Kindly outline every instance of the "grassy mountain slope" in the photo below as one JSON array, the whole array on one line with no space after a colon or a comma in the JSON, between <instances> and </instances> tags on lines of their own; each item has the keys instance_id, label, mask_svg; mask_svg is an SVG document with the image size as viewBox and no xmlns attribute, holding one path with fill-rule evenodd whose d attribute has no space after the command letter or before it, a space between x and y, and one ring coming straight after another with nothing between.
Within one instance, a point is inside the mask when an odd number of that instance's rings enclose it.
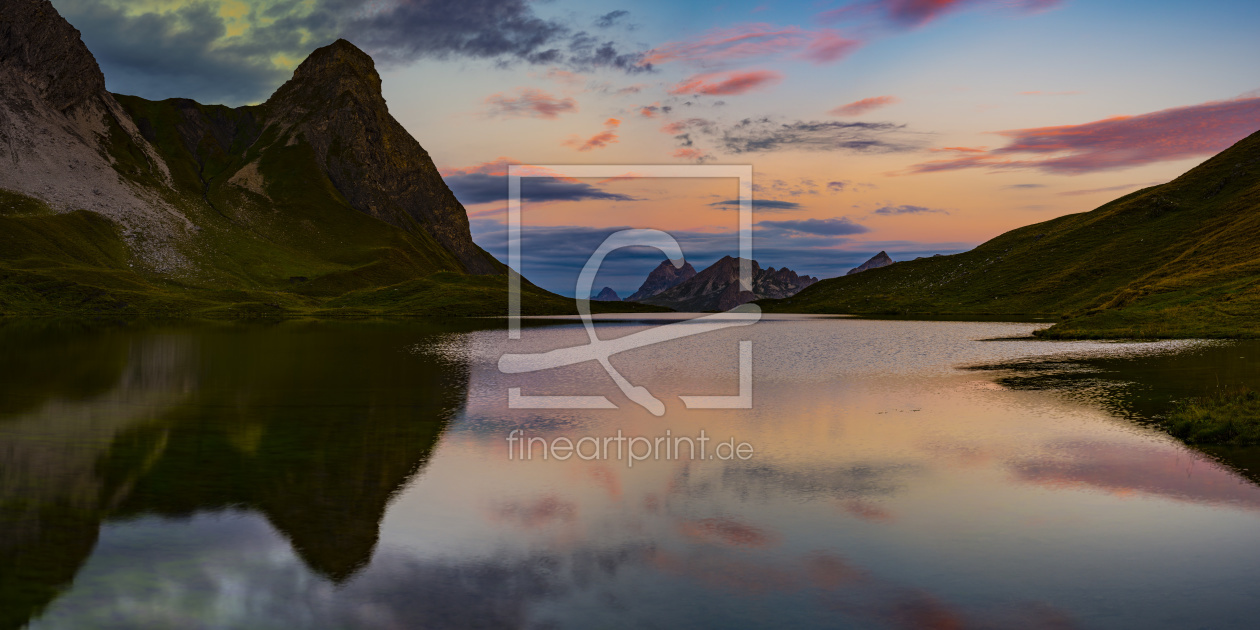
<instances>
[{"instance_id":1,"label":"grassy mountain slope","mask_svg":"<svg viewBox=\"0 0 1260 630\"><path fill-rule=\"evenodd\" d=\"M13 19L0 21L0 125L13 135L0 150L0 286L0 315L360 315L494 315L506 312L507 268L472 242L465 210L442 180L430 156L389 113L372 59L344 39L314 51L263 105L233 108L181 99L154 101L106 92L102 72L74 28L45 0L11 0ZM531 313L573 313L574 303L525 282L524 307Z\"/></svg>"},{"instance_id":2,"label":"grassy mountain slope","mask_svg":"<svg viewBox=\"0 0 1260 630\"><path fill-rule=\"evenodd\" d=\"M1189 337L1260 336L1260 133L1256 133L1169 183L1131 193L1090 212L1070 215L1007 232L966 253L903 262L845 277L823 280L790 299L759 302L769 312L972 315L1051 315L1064 320L1041 334L1050 337Z\"/></svg>"}]
</instances>

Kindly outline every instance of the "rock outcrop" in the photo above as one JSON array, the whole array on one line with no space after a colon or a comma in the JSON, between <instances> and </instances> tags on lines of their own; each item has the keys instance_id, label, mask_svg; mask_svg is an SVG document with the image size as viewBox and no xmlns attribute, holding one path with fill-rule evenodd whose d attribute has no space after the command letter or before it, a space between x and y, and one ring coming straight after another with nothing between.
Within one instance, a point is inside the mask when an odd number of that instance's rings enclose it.
<instances>
[{"instance_id":1,"label":"rock outcrop","mask_svg":"<svg viewBox=\"0 0 1260 630\"><path fill-rule=\"evenodd\" d=\"M882 251L861 265L848 271L845 275L851 275L872 269L888 266L895 262L888 256L886 252Z\"/></svg>"},{"instance_id":2,"label":"rock outcrop","mask_svg":"<svg viewBox=\"0 0 1260 630\"><path fill-rule=\"evenodd\" d=\"M644 282L636 292L626 298L626 301L640 301L659 294L680 284L690 279L696 275L695 269L689 262L685 262L681 268L677 268L668 260L664 260L649 274Z\"/></svg>"}]
</instances>

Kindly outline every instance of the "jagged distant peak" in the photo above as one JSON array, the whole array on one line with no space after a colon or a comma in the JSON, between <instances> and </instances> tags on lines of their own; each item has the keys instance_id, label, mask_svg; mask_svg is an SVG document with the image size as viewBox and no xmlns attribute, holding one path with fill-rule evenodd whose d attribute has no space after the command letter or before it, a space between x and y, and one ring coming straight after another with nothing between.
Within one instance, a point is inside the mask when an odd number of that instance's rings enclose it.
<instances>
[{"instance_id":1,"label":"jagged distant peak","mask_svg":"<svg viewBox=\"0 0 1260 630\"><path fill-rule=\"evenodd\" d=\"M872 269L888 266L896 262L884 251L880 251L879 253L861 265L847 272L846 275L850 275L866 271Z\"/></svg>"}]
</instances>

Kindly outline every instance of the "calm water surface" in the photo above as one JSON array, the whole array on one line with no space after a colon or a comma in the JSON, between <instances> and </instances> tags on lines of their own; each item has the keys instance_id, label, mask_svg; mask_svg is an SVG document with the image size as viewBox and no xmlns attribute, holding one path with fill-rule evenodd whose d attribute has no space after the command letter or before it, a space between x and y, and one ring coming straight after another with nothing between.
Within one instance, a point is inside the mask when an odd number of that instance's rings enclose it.
<instances>
[{"instance_id":1,"label":"calm water surface","mask_svg":"<svg viewBox=\"0 0 1260 630\"><path fill-rule=\"evenodd\" d=\"M1140 422L1171 396L1195 394L1212 384L1257 383L1260 359L1256 344L1192 342L1132 344L1016 340L1040 325L787 318L619 354L611 360L625 377L667 403L660 418L625 399L595 362L533 374L503 375L496 366L504 352L539 351L585 343L586 331L571 323L525 329L522 341L507 341L505 331L430 324L282 324L93 329L8 323L0 332L0 627L98 628L1251 628L1260 605L1260 489L1245 472L1189 449ZM696 436L750 443L756 451L747 461L685 458L658 461L509 459L507 436L515 428L532 437ZM747 410L687 410L678 395L734 395L739 339L753 340L754 408ZM606 395L619 409L508 410L507 389L530 395ZM606 321L598 326L604 338L633 333L648 323Z\"/></svg>"}]
</instances>

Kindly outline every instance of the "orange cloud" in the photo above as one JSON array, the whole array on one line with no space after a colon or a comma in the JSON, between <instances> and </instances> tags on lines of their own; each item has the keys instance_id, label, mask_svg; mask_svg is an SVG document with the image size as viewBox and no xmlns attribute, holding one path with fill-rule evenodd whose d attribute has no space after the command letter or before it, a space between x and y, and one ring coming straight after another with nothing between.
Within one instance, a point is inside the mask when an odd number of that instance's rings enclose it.
<instances>
[{"instance_id":1,"label":"orange cloud","mask_svg":"<svg viewBox=\"0 0 1260 630\"><path fill-rule=\"evenodd\" d=\"M900 102L900 98L886 95L866 98L837 107L829 111L828 113L835 116L859 116L871 111L882 107Z\"/></svg>"},{"instance_id":2,"label":"orange cloud","mask_svg":"<svg viewBox=\"0 0 1260 630\"><path fill-rule=\"evenodd\" d=\"M570 97L559 98L536 88L517 88L515 98L501 93L496 93L486 98L487 114L493 116L522 117L530 117L548 119L555 119L562 113L578 111L577 101Z\"/></svg>"},{"instance_id":3,"label":"orange cloud","mask_svg":"<svg viewBox=\"0 0 1260 630\"><path fill-rule=\"evenodd\" d=\"M668 93L677 94L737 95L774 84L782 80L782 75L776 71L763 70L723 73L709 73L695 75L681 82L670 89Z\"/></svg>"},{"instance_id":4,"label":"orange cloud","mask_svg":"<svg viewBox=\"0 0 1260 630\"><path fill-rule=\"evenodd\" d=\"M564 142L564 146L573 146L579 151L589 151L600 148L604 148L608 145L619 142L619 136L613 132L620 126L621 120L614 118L609 118L604 123L605 130L583 141L580 137L574 136Z\"/></svg>"},{"instance_id":5,"label":"orange cloud","mask_svg":"<svg viewBox=\"0 0 1260 630\"><path fill-rule=\"evenodd\" d=\"M703 151L699 149L689 147L677 148L672 155L676 158L695 160L699 161L707 157L707 154Z\"/></svg>"}]
</instances>

